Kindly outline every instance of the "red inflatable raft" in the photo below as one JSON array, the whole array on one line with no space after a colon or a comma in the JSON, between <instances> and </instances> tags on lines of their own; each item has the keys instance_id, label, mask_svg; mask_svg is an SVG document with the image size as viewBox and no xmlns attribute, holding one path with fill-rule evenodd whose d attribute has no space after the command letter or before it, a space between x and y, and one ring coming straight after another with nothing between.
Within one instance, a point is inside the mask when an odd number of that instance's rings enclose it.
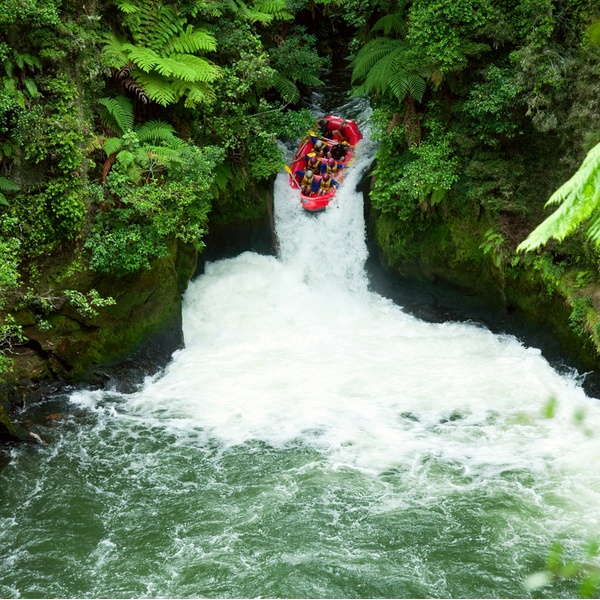
<instances>
[{"instance_id":1,"label":"red inflatable raft","mask_svg":"<svg viewBox=\"0 0 600 600\"><path fill-rule=\"evenodd\" d=\"M351 120L344 120L336 116L330 115L317 120L318 133L306 137L300 144L289 169L289 181L292 188L300 189L304 174L308 170L314 171L314 184L311 189L318 189L308 194L300 193L302 207L308 212L317 212L325 209L336 192L335 183L340 184L346 175L348 165L353 157L355 146L363 138L356 123ZM342 165L332 177L334 182L328 190L320 195L318 190L320 186L323 173L329 158L334 158L335 162ZM327 147L326 156L318 157L314 147L320 139ZM310 168L309 159L316 155L318 162ZM314 167L319 167L315 172Z\"/></svg>"}]
</instances>

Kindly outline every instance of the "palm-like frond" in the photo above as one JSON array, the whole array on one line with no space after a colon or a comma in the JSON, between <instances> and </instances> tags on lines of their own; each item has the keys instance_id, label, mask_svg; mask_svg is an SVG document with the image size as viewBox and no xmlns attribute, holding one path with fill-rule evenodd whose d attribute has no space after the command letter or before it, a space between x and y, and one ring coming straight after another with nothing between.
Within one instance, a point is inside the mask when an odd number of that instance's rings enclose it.
<instances>
[{"instance_id":1,"label":"palm-like frond","mask_svg":"<svg viewBox=\"0 0 600 600\"><path fill-rule=\"evenodd\" d=\"M169 53L182 53L193 54L197 52L208 52L217 50L217 42L213 35L204 30L195 30L192 25L188 25L185 31L176 37L172 38L165 47L165 51Z\"/></svg>"},{"instance_id":2,"label":"palm-like frond","mask_svg":"<svg viewBox=\"0 0 600 600\"><path fill-rule=\"evenodd\" d=\"M102 146L105 153L108 155L118 152L123 146L123 142L122 138L113 137L105 140L103 146Z\"/></svg>"},{"instance_id":3,"label":"palm-like frond","mask_svg":"<svg viewBox=\"0 0 600 600\"><path fill-rule=\"evenodd\" d=\"M127 42L123 36L113 33L109 33L104 36L105 41L102 52L104 59L109 66L116 69L120 69L130 63L129 58L124 46Z\"/></svg>"},{"instance_id":4,"label":"palm-like frond","mask_svg":"<svg viewBox=\"0 0 600 600\"><path fill-rule=\"evenodd\" d=\"M386 35L395 34L399 35L404 33L406 29L406 19L404 13L403 6L401 10L397 8L395 12L384 16L379 19L371 29L372 32L381 31Z\"/></svg>"},{"instance_id":5,"label":"palm-like frond","mask_svg":"<svg viewBox=\"0 0 600 600\"><path fill-rule=\"evenodd\" d=\"M300 92L294 82L282 75L276 74L273 79L273 86L281 96L286 103L296 103L300 98Z\"/></svg>"},{"instance_id":6,"label":"palm-like frond","mask_svg":"<svg viewBox=\"0 0 600 600\"><path fill-rule=\"evenodd\" d=\"M150 99L163 106L176 102L181 96L176 94L176 91L173 86L172 81L157 74L149 73L145 73L136 69L131 75L142 87Z\"/></svg>"},{"instance_id":7,"label":"palm-like frond","mask_svg":"<svg viewBox=\"0 0 600 600\"><path fill-rule=\"evenodd\" d=\"M150 120L140 126L135 130L141 143L164 141L170 141L175 137L176 132L172 125L163 121L157 120Z\"/></svg>"},{"instance_id":8,"label":"palm-like frond","mask_svg":"<svg viewBox=\"0 0 600 600\"><path fill-rule=\"evenodd\" d=\"M293 19L293 15L287 10L287 5L285 0L254 0L253 9L258 12L270 15L275 19L284 20L289 20Z\"/></svg>"},{"instance_id":9,"label":"palm-like frond","mask_svg":"<svg viewBox=\"0 0 600 600\"><path fill-rule=\"evenodd\" d=\"M155 66L156 67L162 63L164 59L152 49L145 47L141 47L127 43L123 45L123 49L128 58L128 62L132 62L140 69L146 72L151 72Z\"/></svg>"},{"instance_id":10,"label":"palm-like frond","mask_svg":"<svg viewBox=\"0 0 600 600\"><path fill-rule=\"evenodd\" d=\"M200 104L205 104L213 102L216 100L216 96L214 88L208 84L201 82L194 82L185 86L185 97L184 106L187 108L193 108ZM182 90L180 96L181 98L184 94Z\"/></svg>"},{"instance_id":11,"label":"palm-like frond","mask_svg":"<svg viewBox=\"0 0 600 600\"><path fill-rule=\"evenodd\" d=\"M6 178L7 177L0 176L0 190L5 191L18 191L21 187L15 182L10 179Z\"/></svg>"},{"instance_id":12,"label":"palm-like frond","mask_svg":"<svg viewBox=\"0 0 600 600\"><path fill-rule=\"evenodd\" d=\"M517 247L517 251L528 251L536 249L544 244L551 238L561 241L567 236L573 233L580 225L589 220L587 227L587 236L600 246L600 143L589 152L584 161L574 176L559 188L549 199L545 206L560 204L557 210L544 221Z\"/></svg>"},{"instance_id":13,"label":"palm-like frond","mask_svg":"<svg viewBox=\"0 0 600 600\"><path fill-rule=\"evenodd\" d=\"M134 113L132 104L130 100L123 96L118 96L114 98L103 98L98 101L105 108L100 111L100 117L103 123L108 129L117 134L123 135L124 133L133 129L134 119Z\"/></svg>"},{"instance_id":14,"label":"palm-like frond","mask_svg":"<svg viewBox=\"0 0 600 600\"><path fill-rule=\"evenodd\" d=\"M116 3L119 9L123 12L127 14L133 14L139 12L139 7L134 3L127 0L117 0Z\"/></svg>"},{"instance_id":15,"label":"palm-like frond","mask_svg":"<svg viewBox=\"0 0 600 600\"><path fill-rule=\"evenodd\" d=\"M421 76L410 72L404 67L406 46L402 40L386 38L376 38L364 46L358 54L354 62L353 81L364 79L363 83L355 88L355 95L370 93L382 95L390 92L401 101L409 94L417 100L421 101L426 89L426 80Z\"/></svg>"},{"instance_id":16,"label":"palm-like frond","mask_svg":"<svg viewBox=\"0 0 600 600\"><path fill-rule=\"evenodd\" d=\"M149 158L155 161L160 165L169 166L182 163L183 159L180 150L172 148L168 146L148 145L143 148L145 149Z\"/></svg>"},{"instance_id":17,"label":"palm-like frond","mask_svg":"<svg viewBox=\"0 0 600 600\"><path fill-rule=\"evenodd\" d=\"M157 71L161 72L160 69L164 64L166 71L171 70L170 76L186 81L192 82L201 81L207 83L215 81L221 74L220 68L203 58L189 54L173 54L168 57L163 59L161 64L157 65Z\"/></svg>"},{"instance_id":18,"label":"palm-like frond","mask_svg":"<svg viewBox=\"0 0 600 600\"><path fill-rule=\"evenodd\" d=\"M398 51L399 49L404 48L404 43L400 40L382 37L371 40L363 46L354 59L353 64L352 82L358 81L364 79L379 61Z\"/></svg>"},{"instance_id":19,"label":"palm-like frond","mask_svg":"<svg viewBox=\"0 0 600 600\"><path fill-rule=\"evenodd\" d=\"M393 69L393 72L389 75L388 84L390 89L395 96L401 100L408 94L420 102L422 99L426 89L426 82L421 76L408 73L399 69Z\"/></svg>"}]
</instances>

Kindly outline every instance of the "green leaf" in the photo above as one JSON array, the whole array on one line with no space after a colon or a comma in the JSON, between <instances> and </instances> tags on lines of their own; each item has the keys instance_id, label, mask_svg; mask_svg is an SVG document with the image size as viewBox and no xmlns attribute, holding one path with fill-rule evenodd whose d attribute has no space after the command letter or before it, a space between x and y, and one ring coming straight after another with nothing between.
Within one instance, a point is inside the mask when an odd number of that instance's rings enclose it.
<instances>
[{"instance_id":1,"label":"green leaf","mask_svg":"<svg viewBox=\"0 0 600 600\"><path fill-rule=\"evenodd\" d=\"M123 96L118 96L114 98L103 98L98 101L106 110L101 111L100 116L104 124L115 133L122 135L128 131L133 130L134 119L133 106L130 100Z\"/></svg>"},{"instance_id":2,"label":"green leaf","mask_svg":"<svg viewBox=\"0 0 600 600\"><path fill-rule=\"evenodd\" d=\"M15 182L10 179L6 178L7 177L0 176L0 190L5 191L18 191L21 187Z\"/></svg>"},{"instance_id":3,"label":"green leaf","mask_svg":"<svg viewBox=\"0 0 600 600\"><path fill-rule=\"evenodd\" d=\"M122 138L113 138L115 137L106 139L103 145L103 148L106 154L109 155L118 152L123 146L123 142Z\"/></svg>"},{"instance_id":4,"label":"green leaf","mask_svg":"<svg viewBox=\"0 0 600 600\"><path fill-rule=\"evenodd\" d=\"M591 240L600 246L600 143L587 154L586 158L574 176L559 188L547 201L546 206L560 204L559 208L544 221L517 247L517 251L531 251L543 245L551 238L561 241L567 236L571 234L582 224L589 219L587 234Z\"/></svg>"}]
</instances>

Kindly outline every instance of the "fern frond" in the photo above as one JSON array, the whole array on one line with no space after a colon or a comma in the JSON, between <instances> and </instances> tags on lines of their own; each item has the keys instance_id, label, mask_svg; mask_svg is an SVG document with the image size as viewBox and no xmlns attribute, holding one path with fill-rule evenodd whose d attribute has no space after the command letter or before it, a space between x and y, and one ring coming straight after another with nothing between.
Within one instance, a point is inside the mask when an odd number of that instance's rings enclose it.
<instances>
[{"instance_id":1,"label":"fern frond","mask_svg":"<svg viewBox=\"0 0 600 600\"><path fill-rule=\"evenodd\" d=\"M372 28L370 32L382 31L386 35L395 34L399 35L405 32L406 28L406 20L402 12L397 9L395 12L384 16L379 19Z\"/></svg>"},{"instance_id":2,"label":"fern frond","mask_svg":"<svg viewBox=\"0 0 600 600\"><path fill-rule=\"evenodd\" d=\"M150 72L154 68L161 64L161 56L160 56L150 48L134 46L133 44L124 44L123 47L124 52L128 55L130 61L134 63L136 67L146 72Z\"/></svg>"},{"instance_id":3,"label":"fern frond","mask_svg":"<svg viewBox=\"0 0 600 600\"><path fill-rule=\"evenodd\" d=\"M135 160L135 154L128 150L122 150L117 156L116 161L125 168L132 164Z\"/></svg>"},{"instance_id":4,"label":"fern frond","mask_svg":"<svg viewBox=\"0 0 600 600\"><path fill-rule=\"evenodd\" d=\"M426 82L422 77L404 72L400 70L394 70L393 74L389 77L388 84L392 93L401 101L409 94L418 101L421 101L426 89Z\"/></svg>"},{"instance_id":5,"label":"fern frond","mask_svg":"<svg viewBox=\"0 0 600 600\"><path fill-rule=\"evenodd\" d=\"M167 166L175 164L181 164L183 161L180 151L167 146L147 145L143 147L149 158L154 160L159 164Z\"/></svg>"},{"instance_id":6,"label":"fern frond","mask_svg":"<svg viewBox=\"0 0 600 600\"><path fill-rule=\"evenodd\" d=\"M151 120L146 122L136 129L136 132L139 138L140 142L144 143L148 142L165 141L171 140L176 134L176 132L172 125L163 121L157 120Z\"/></svg>"},{"instance_id":7,"label":"fern frond","mask_svg":"<svg viewBox=\"0 0 600 600\"><path fill-rule=\"evenodd\" d=\"M307 86L316 87L324 85L324 82L308 70L304 70L299 72L293 73L291 77L288 76L288 78L301 83Z\"/></svg>"},{"instance_id":8,"label":"fern frond","mask_svg":"<svg viewBox=\"0 0 600 600\"><path fill-rule=\"evenodd\" d=\"M293 16L287 9L287 5L285 0L256 0L253 5L253 10L262 13L272 15L273 18L280 20L289 20L293 18Z\"/></svg>"},{"instance_id":9,"label":"fern frond","mask_svg":"<svg viewBox=\"0 0 600 600\"><path fill-rule=\"evenodd\" d=\"M127 42L123 36L113 33L109 33L104 35L105 43L102 50L102 55L107 65L116 69L120 69L130 63L129 58L123 47Z\"/></svg>"},{"instance_id":10,"label":"fern frond","mask_svg":"<svg viewBox=\"0 0 600 600\"><path fill-rule=\"evenodd\" d=\"M157 71L162 74L169 75L181 80L191 82L200 81L208 83L215 81L221 74L219 67L200 57L189 54L175 54L163 59L157 67Z\"/></svg>"},{"instance_id":11,"label":"fern frond","mask_svg":"<svg viewBox=\"0 0 600 600\"><path fill-rule=\"evenodd\" d=\"M584 161L574 176L559 188L547 201L546 206L560 204L556 211L531 232L529 236L517 247L517 251L528 251L536 249L544 244L551 238L561 241L576 230L581 224L590 219L587 229L587 233L591 240L600 246L600 225L599 221L600 205L600 143L589 152Z\"/></svg>"},{"instance_id":12,"label":"fern frond","mask_svg":"<svg viewBox=\"0 0 600 600\"><path fill-rule=\"evenodd\" d=\"M133 105L129 99L123 96L118 96L114 98L103 98L98 101L104 108L100 113L100 117L104 125L109 129L115 133L122 135L126 132L133 129L134 117Z\"/></svg>"},{"instance_id":13,"label":"fern frond","mask_svg":"<svg viewBox=\"0 0 600 600\"><path fill-rule=\"evenodd\" d=\"M216 100L216 94L213 88L207 84L202 82L195 82L188 85L180 97L184 95L186 96L184 104L185 108L193 108L200 104L210 104Z\"/></svg>"},{"instance_id":14,"label":"fern frond","mask_svg":"<svg viewBox=\"0 0 600 600\"><path fill-rule=\"evenodd\" d=\"M118 152L123 146L123 142L122 138L113 137L105 140L103 146L104 152L108 155Z\"/></svg>"},{"instance_id":15,"label":"fern frond","mask_svg":"<svg viewBox=\"0 0 600 600\"><path fill-rule=\"evenodd\" d=\"M14 53L16 66L17 65L20 69L24 69L26 66L32 69L36 68L41 69L42 65L39 59L36 57L27 53L21 54L15 51Z\"/></svg>"},{"instance_id":16,"label":"fern frond","mask_svg":"<svg viewBox=\"0 0 600 600\"><path fill-rule=\"evenodd\" d=\"M17 183L5 177L0 176L0 190L5 191L17 191L21 188Z\"/></svg>"},{"instance_id":17,"label":"fern frond","mask_svg":"<svg viewBox=\"0 0 600 600\"><path fill-rule=\"evenodd\" d=\"M166 106L176 101L181 96L177 96L172 82L158 75L137 70L132 71L132 78L140 84L149 98L162 106Z\"/></svg>"},{"instance_id":18,"label":"fern frond","mask_svg":"<svg viewBox=\"0 0 600 600\"><path fill-rule=\"evenodd\" d=\"M377 62L403 47L403 41L382 37L372 40L363 46L354 59L353 64L352 83L365 78Z\"/></svg>"},{"instance_id":19,"label":"fern frond","mask_svg":"<svg viewBox=\"0 0 600 600\"><path fill-rule=\"evenodd\" d=\"M39 91L36 84L34 80L27 78L23 82L28 94L31 99L35 98L40 95Z\"/></svg>"},{"instance_id":20,"label":"fern frond","mask_svg":"<svg viewBox=\"0 0 600 600\"><path fill-rule=\"evenodd\" d=\"M173 52L178 53L182 53L193 54L197 52L209 52L217 50L217 42L213 35L202 29L194 29L193 25L188 25L185 31L178 36L170 40L165 47L165 51L168 55Z\"/></svg>"},{"instance_id":21,"label":"fern frond","mask_svg":"<svg viewBox=\"0 0 600 600\"><path fill-rule=\"evenodd\" d=\"M296 103L300 98L300 93L296 85L290 79L278 74L273 79L273 86L281 96L286 103Z\"/></svg>"},{"instance_id":22,"label":"fern frond","mask_svg":"<svg viewBox=\"0 0 600 600\"><path fill-rule=\"evenodd\" d=\"M394 53L388 53L388 54L379 59L373 66L367 75L364 82L365 87L372 92L379 94L383 94L388 90L389 84L389 76L393 73Z\"/></svg>"},{"instance_id":23,"label":"fern frond","mask_svg":"<svg viewBox=\"0 0 600 600\"><path fill-rule=\"evenodd\" d=\"M141 44L147 45L158 52L161 53L173 37L180 35L183 31L183 24L171 6L163 6L158 11L154 8L147 13L143 14L141 21L143 28L141 33L136 40Z\"/></svg>"},{"instance_id":24,"label":"fern frond","mask_svg":"<svg viewBox=\"0 0 600 600\"><path fill-rule=\"evenodd\" d=\"M127 14L134 14L139 12L140 8L134 3L130 2L126 0L116 0L117 7L123 12Z\"/></svg>"}]
</instances>

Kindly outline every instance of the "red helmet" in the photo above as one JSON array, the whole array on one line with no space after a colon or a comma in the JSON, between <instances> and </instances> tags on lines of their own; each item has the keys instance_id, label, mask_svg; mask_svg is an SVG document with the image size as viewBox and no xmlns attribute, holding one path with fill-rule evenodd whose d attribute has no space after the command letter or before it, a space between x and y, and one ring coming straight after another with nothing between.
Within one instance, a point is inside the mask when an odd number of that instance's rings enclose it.
<instances>
[{"instance_id":1,"label":"red helmet","mask_svg":"<svg viewBox=\"0 0 600 600\"><path fill-rule=\"evenodd\" d=\"M309 163L311 165L315 165L318 161L317 157L316 156L312 156L311 158L310 156Z\"/></svg>"},{"instance_id":2,"label":"red helmet","mask_svg":"<svg viewBox=\"0 0 600 600\"><path fill-rule=\"evenodd\" d=\"M330 177L328 173L324 173L323 175L323 179L324 181L328 181Z\"/></svg>"},{"instance_id":3,"label":"red helmet","mask_svg":"<svg viewBox=\"0 0 600 600\"><path fill-rule=\"evenodd\" d=\"M331 158L329 158L327 164L331 167L335 165L335 159Z\"/></svg>"}]
</instances>

